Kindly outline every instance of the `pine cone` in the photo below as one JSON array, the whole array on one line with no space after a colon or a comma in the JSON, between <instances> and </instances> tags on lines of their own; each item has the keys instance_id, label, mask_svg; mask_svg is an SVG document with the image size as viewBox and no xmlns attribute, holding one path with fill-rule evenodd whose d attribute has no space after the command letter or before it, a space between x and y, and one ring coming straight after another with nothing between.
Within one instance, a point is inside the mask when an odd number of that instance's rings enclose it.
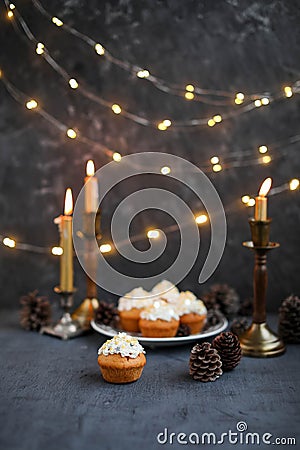
<instances>
[{"instance_id":1,"label":"pine cone","mask_svg":"<svg viewBox=\"0 0 300 450\"><path fill-rule=\"evenodd\" d=\"M47 298L47 297L38 296L38 291L36 290L33 292L29 293L25 296L21 297L20 302L21 307L20 314L20 324L24 329L28 330L39 331L41 327L48 325L50 323L51 315L51 306Z\"/></svg>"},{"instance_id":2,"label":"pine cone","mask_svg":"<svg viewBox=\"0 0 300 450\"><path fill-rule=\"evenodd\" d=\"M185 337L190 335L190 327L188 325L184 324L180 324L177 331L176 336L177 337Z\"/></svg>"},{"instance_id":3,"label":"pine cone","mask_svg":"<svg viewBox=\"0 0 300 450\"><path fill-rule=\"evenodd\" d=\"M103 301L99 301L99 305L97 309L95 311L95 322L106 325L110 325L114 326L116 323L118 316L118 312L114 304Z\"/></svg>"},{"instance_id":4,"label":"pine cone","mask_svg":"<svg viewBox=\"0 0 300 450\"><path fill-rule=\"evenodd\" d=\"M228 371L234 369L239 363L242 355L241 352L241 348L239 340L237 336L231 332L223 332L213 340L212 345L217 351L221 358L222 363L222 367L224 371Z\"/></svg>"},{"instance_id":5,"label":"pine cone","mask_svg":"<svg viewBox=\"0 0 300 450\"><path fill-rule=\"evenodd\" d=\"M203 300L206 305L207 309L210 309L218 306L223 314L228 318L233 317L239 310L240 306L239 297L237 293L234 289L230 287L226 284L216 284L211 287L209 292L205 296L204 294Z\"/></svg>"},{"instance_id":6,"label":"pine cone","mask_svg":"<svg viewBox=\"0 0 300 450\"><path fill-rule=\"evenodd\" d=\"M279 333L284 341L287 343L300 343L300 300L297 296L291 295L284 300L279 310Z\"/></svg>"},{"instance_id":7,"label":"pine cone","mask_svg":"<svg viewBox=\"0 0 300 450\"><path fill-rule=\"evenodd\" d=\"M189 367L189 372L193 379L197 381L207 382L214 381L222 375L222 364L221 359L217 351L212 347L210 343L206 342L201 344L197 344L192 348L190 356Z\"/></svg>"},{"instance_id":8,"label":"pine cone","mask_svg":"<svg viewBox=\"0 0 300 450\"><path fill-rule=\"evenodd\" d=\"M239 311L239 315L244 316L252 316L253 310L253 298L246 298L246 299L242 301L240 307Z\"/></svg>"},{"instance_id":9,"label":"pine cone","mask_svg":"<svg viewBox=\"0 0 300 450\"><path fill-rule=\"evenodd\" d=\"M239 317L241 318L234 319L232 323L231 324L230 331L237 336L239 336L245 332L249 327L248 319L245 317Z\"/></svg>"},{"instance_id":10,"label":"pine cone","mask_svg":"<svg viewBox=\"0 0 300 450\"><path fill-rule=\"evenodd\" d=\"M214 327L220 323L224 316L223 315L216 307L216 309L212 308L214 309L208 309L207 311L207 315L206 322L204 327L204 331L210 329L208 328Z\"/></svg>"}]
</instances>

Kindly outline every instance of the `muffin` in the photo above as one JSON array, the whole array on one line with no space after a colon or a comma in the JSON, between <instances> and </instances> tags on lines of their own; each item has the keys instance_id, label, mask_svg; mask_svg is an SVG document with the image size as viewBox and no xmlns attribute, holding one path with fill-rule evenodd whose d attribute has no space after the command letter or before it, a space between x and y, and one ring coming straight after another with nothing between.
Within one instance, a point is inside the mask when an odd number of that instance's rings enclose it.
<instances>
[{"instance_id":1,"label":"muffin","mask_svg":"<svg viewBox=\"0 0 300 450\"><path fill-rule=\"evenodd\" d=\"M180 319L180 323L187 325L190 329L190 334L196 334L200 332L203 328L206 321L207 314L207 310L204 304L201 300L197 299L195 295L189 291L180 293L176 306L176 310L179 315Z\"/></svg>"},{"instance_id":2,"label":"muffin","mask_svg":"<svg viewBox=\"0 0 300 450\"><path fill-rule=\"evenodd\" d=\"M98 349L98 362L102 376L107 382L114 383L129 383L139 379L146 363L145 351L136 338L129 336L125 333L119 333L118 335L107 341Z\"/></svg>"},{"instance_id":3,"label":"muffin","mask_svg":"<svg viewBox=\"0 0 300 450\"><path fill-rule=\"evenodd\" d=\"M145 309L141 313L141 318L139 321L139 327L143 337L173 337L176 335L179 324L179 317L173 306L163 301L155 301L153 305Z\"/></svg>"},{"instance_id":4,"label":"muffin","mask_svg":"<svg viewBox=\"0 0 300 450\"><path fill-rule=\"evenodd\" d=\"M151 292L151 294L152 294L168 302L169 303L176 303L177 300L179 296L179 291L175 285L169 281L165 280L162 280L162 281L155 285Z\"/></svg>"},{"instance_id":5,"label":"muffin","mask_svg":"<svg viewBox=\"0 0 300 450\"><path fill-rule=\"evenodd\" d=\"M120 325L123 330L130 332L139 332L139 324L140 314L143 309L151 305L153 301L149 297L150 293L146 291L140 287L134 289L119 299L118 308L119 315L120 319Z\"/></svg>"}]
</instances>

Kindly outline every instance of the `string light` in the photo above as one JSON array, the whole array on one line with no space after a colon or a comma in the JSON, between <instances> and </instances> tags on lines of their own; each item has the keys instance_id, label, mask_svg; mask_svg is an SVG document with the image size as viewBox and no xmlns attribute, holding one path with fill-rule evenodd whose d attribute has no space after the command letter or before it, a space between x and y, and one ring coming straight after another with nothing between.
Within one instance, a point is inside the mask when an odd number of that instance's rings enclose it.
<instances>
[{"instance_id":1,"label":"string light","mask_svg":"<svg viewBox=\"0 0 300 450\"><path fill-rule=\"evenodd\" d=\"M185 98L188 100L193 100L195 96L192 92L186 92L185 94Z\"/></svg>"},{"instance_id":2,"label":"string light","mask_svg":"<svg viewBox=\"0 0 300 450\"><path fill-rule=\"evenodd\" d=\"M10 248L15 248L16 246L16 244L15 240L8 237L3 238L3 241L2 241L4 245Z\"/></svg>"},{"instance_id":3,"label":"string light","mask_svg":"<svg viewBox=\"0 0 300 450\"><path fill-rule=\"evenodd\" d=\"M242 93L240 92L236 94L235 99L236 100L234 100L237 105L239 105L243 103L244 101L245 95Z\"/></svg>"},{"instance_id":4,"label":"string light","mask_svg":"<svg viewBox=\"0 0 300 450\"><path fill-rule=\"evenodd\" d=\"M255 204L255 199L254 198L250 198L247 204L248 207L253 207Z\"/></svg>"},{"instance_id":5,"label":"string light","mask_svg":"<svg viewBox=\"0 0 300 450\"><path fill-rule=\"evenodd\" d=\"M36 53L40 55L44 53L44 44L40 42L38 43L37 44L36 49Z\"/></svg>"},{"instance_id":6,"label":"string light","mask_svg":"<svg viewBox=\"0 0 300 450\"><path fill-rule=\"evenodd\" d=\"M214 164L212 168L214 172L220 172L222 170L222 166L219 164Z\"/></svg>"},{"instance_id":7,"label":"string light","mask_svg":"<svg viewBox=\"0 0 300 450\"><path fill-rule=\"evenodd\" d=\"M209 119L207 123L208 126L212 127L216 124L214 120L213 119Z\"/></svg>"},{"instance_id":8,"label":"string light","mask_svg":"<svg viewBox=\"0 0 300 450\"><path fill-rule=\"evenodd\" d=\"M262 105L262 103L260 99L256 99L254 102L255 107L261 107Z\"/></svg>"},{"instance_id":9,"label":"string light","mask_svg":"<svg viewBox=\"0 0 300 450\"><path fill-rule=\"evenodd\" d=\"M186 90L186 91L190 92L194 92L195 91L195 87L193 85L189 84L188 85L187 84L185 88Z\"/></svg>"},{"instance_id":10,"label":"string light","mask_svg":"<svg viewBox=\"0 0 300 450\"><path fill-rule=\"evenodd\" d=\"M14 14L10 9L7 13L7 17L10 19L12 19L14 15Z\"/></svg>"},{"instance_id":11,"label":"string light","mask_svg":"<svg viewBox=\"0 0 300 450\"><path fill-rule=\"evenodd\" d=\"M244 195L243 197L242 195L241 201L242 199L242 203L247 204L248 204L249 200L250 200L250 196L248 195Z\"/></svg>"},{"instance_id":12,"label":"string light","mask_svg":"<svg viewBox=\"0 0 300 450\"><path fill-rule=\"evenodd\" d=\"M72 77L69 81L69 84L72 89L77 89L79 85L78 84L77 80L73 78Z\"/></svg>"},{"instance_id":13,"label":"string light","mask_svg":"<svg viewBox=\"0 0 300 450\"><path fill-rule=\"evenodd\" d=\"M148 70L139 70L136 75L137 75L138 78L147 78L151 75L150 74Z\"/></svg>"},{"instance_id":14,"label":"string light","mask_svg":"<svg viewBox=\"0 0 300 450\"><path fill-rule=\"evenodd\" d=\"M208 218L206 214L202 214L197 216L196 215L195 220L197 224L203 224L207 222L208 220Z\"/></svg>"},{"instance_id":15,"label":"string light","mask_svg":"<svg viewBox=\"0 0 300 450\"><path fill-rule=\"evenodd\" d=\"M10 9L13 10L15 9L15 5L12 3L10 3L9 6Z\"/></svg>"},{"instance_id":16,"label":"string light","mask_svg":"<svg viewBox=\"0 0 300 450\"><path fill-rule=\"evenodd\" d=\"M75 130L70 128L71 129L68 129L66 133L69 138L74 139L77 137L77 134Z\"/></svg>"},{"instance_id":17,"label":"string light","mask_svg":"<svg viewBox=\"0 0 300 450\"><path fill-rule=\"evenodd\" d=\"M97 54L102 56L103 55L105 54L105 49L100 43L96 43L94 47Z\"/></svg>"},{"instance_id":18,"label":"string light","mask_svg":"<svg viewBox=\"0 0 300 450\"><path fill-rule=\"evenodd\" d=\"M293 93L293 91L291 87L290 86L286 86L285 85L284 90L285 95L287 98L292 97Z\"/></svg>"},{"instance_id":19,"label":"string light","mask_svg":"<svg viewBox=\"0 0 300 450\"><path fill-rule=\"evenodd\" d=\"M164 119L162 123L167 127L170 127L172 123L170 122L172 121L168 119Z\"/></svg>"},{"instance_id":20,"label":"string light","mask_svg":"<svg viewBox=\"0 0 300 450\"><path fill-rule=\"evenodd\" d=\"M110 244L104 244L100 245L99 249L101 253L107 253L111 252L112 248Z\"/></svg>"},{"instance_id":21,"label":"string light","mask_svg":"<svg viewBox=\"0 0 300 450\"><path fill-rule=\"evenodd\" d=\"M268 147L265 145L260 146L258 147L259 153L263 154L268 152Z\"/></svg>"},{"instance_id":22,"label":"string light","mask_svg":"<svg viewBox=\"0 0 300 450\"><path fill-rule=\"evenodd\" d=\"M270 99L267 97L265 97L261 99L262 106L263 104L264 106L269 104L270 103Z\"/></svg>"},{"instance_id":23,"label":"string light","mask_svg":"<svg viewBox=\"0 0 300 450\"><path fill-rule=\"evenodd\" d=\"M60 27L64 24L63 23L60 19L56 17L52 17L52 21L56 26Z\"/></svg>"},{"instance_id":24,"label":"string light","mask_svg":"<svg viewBox=\"0 0 300 450\"><path fill-rule=\"evenodd\" d=\"M265 156L263 156L262 159L262 163L266 164L270 163L272 159L271 160L271 156L267 155Z\"/></svg>"},{"instance_id":25,"label":"string light","mask_svg":"<svg viewBox=\"0 0 300 450\"><path fill-rule=\"evenodd\" d=\"M219 162L220 161L218 156L213 156L210 160L211 164L215 165L213 164L218 164Z\"/></svg>"},{"instance_id":26,"label":"string light","mask_svg":"<svg viewBox=\"0 0 300 450\"><path fill-rule=\"evenodd\" d=\"M157 127L160 131L164 131L168 129L167 128L164 124L165 123L161 122L157 125Z\"/></svg>"},{"instance_id":27,"label":"string light","mask_svg":"<svg viewBox=\"0 0 300 450\"><path fill-rule=\"evenodd\" d=\"M150 239L155 239L159 238L160 234L160 231L155 229L151 230L150 229L147 233L147 237Z\"/></svg>"},{"instance_id":28,"label":"string light","mask_svg":"<svg viewBox=\"0 0 300 450\"><path fill-rule=\"evenodd\" d=\"M38 104L36 100L32 99L26 102L26 108L30 110L33 109L37 108Z\"/></svg>"},{"instance_id":29,"label":"string light","mask_svg":"<svg viewBox=\"0 0 300 450\"><path fill-rule=\"evenodd\" d=\"M299 187L300 181L299 183L299 179L295 179L297 178L293 179L289 182L289 187L291 191L295 190Z\"/></svg>"},{"instance_id":30,"label":"string light","mask_svg":"<svg viewBox=\"0 0 300 450\"><path fill-rule=\"evenodd\" d=\"M120 162L122 158L121 154L117 152L114 152L112 156L113 160L116 162Z\"/></svg>"},{"instance_id":31,"label":"string light","mask_svg":"<svg viewBox=\"0 0 300 450\"><path fill-rule=\"evenodd\" d=\"M161 168L160 172L164 175L166 175L170 173L171 171L170 167L166 166L165 166Z\"/></svg>"},{"instance_id":32,"label":"string light","mask_svg":"<svg viewBox=\"0 0 300 450\"><path fill-rule=\"evenodd\" d=\"M220 123L222 120L222 116L218 114L218 115L213 116L213 120L217 123Z\"/></svg>"},{"instance_id":33,"label":"string light","mask_svg":"<svg viewBox=\"0 0 300 450\"><path fill-rule=\"evenodd\" d=\"M113 104L111 107L112 111L116 114L120 114L122 111L121 107L119 107L121 106L117 104Z\"/></svg>"},{"instance_id":34,"label":"string light","mask_svg":"<svg viewBox=\"0 0 300 450\"><path fill-rule=\"evenodd\" d=\"M61 247L54 246L53 248L52 246L51 253L56 256L61 256L63 253L63 248Z\"/></svg>"}]
</instances>

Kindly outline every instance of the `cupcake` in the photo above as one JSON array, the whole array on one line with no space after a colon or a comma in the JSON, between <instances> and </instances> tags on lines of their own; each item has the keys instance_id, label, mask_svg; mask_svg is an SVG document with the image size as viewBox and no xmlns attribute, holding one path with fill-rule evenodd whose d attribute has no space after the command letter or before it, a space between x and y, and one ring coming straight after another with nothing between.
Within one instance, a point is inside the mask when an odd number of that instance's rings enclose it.
<instances>
[{"instance_id":1,"label":"cupcake","mask_svg":"<svg viewBox=\"0 0 300 450\"><path fill-rule=\"evenodd\" d=\"M129 383L139 379L146 363L145 351L136 338L129 336L125 333L120 333L111 339L106 341L98 351L98 362L102 376L107 382L114 383Z\"/></svg>"},{"instance_id":2,"label":"cupcake","mask_svg":"<svg viewBox=\"0 0 300 450\"><path fill-rule=\"evenodd\" d=\"M155 301L153 305L145 309L141 313L141 318L139 322L139 327L143 336L146 337L173 337L176 335L179 324L179 316L175 310L173 306L163 301Z\"/></svg>"},{"instance_id":3,"label":"cupcake","mask_svg":"<svg viewBox=\"0 0 300 450\"><path fill-rule=\"evenodd\" d=\"M139 324L140 314L143 309L151 305L153 301L149 296L149 292L145 291L143 288L139 287L134 289L119 299L118 308L119 315L120 319L120 324L122 329L129 332L139 332Z\"/></svg>"},{"instance_id":4,"label":"cupcake","mask_svg":"<svg viewBox=\"0 0 300 450\"><path fill-rule=\"evenodd\" d=\"M169 281L165 280L162 280L162 281L155 285L151 292L151 293L160 298L168 302L169 303L176 303L177 300L179 295L179 291L175 285Z\"/></svg>"},{"instance_id":5,"label":"cupcake","mask_svg":"<svg viewBox=\"0 0 300 450\"><path fill-rule=\"evenodd\" d=\"M197 299L193 293L189 291L185 291L180 293L176 306L176 310L180 317L180 323L183 324L188 325L191 334L196 334L200 332L203 328L206 321L207 310L204 304L201 300Z\"/></svg>"}]
</instances>

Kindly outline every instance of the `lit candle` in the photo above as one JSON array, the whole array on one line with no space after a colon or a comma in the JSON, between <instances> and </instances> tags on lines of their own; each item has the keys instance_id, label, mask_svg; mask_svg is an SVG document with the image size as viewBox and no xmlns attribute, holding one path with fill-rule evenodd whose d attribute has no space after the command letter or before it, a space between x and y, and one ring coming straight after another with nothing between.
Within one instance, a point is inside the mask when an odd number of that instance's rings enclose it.
<instances>
[{"instance_id":1,"label":"lit candle","mask_svg":"<svg viewBox=\"0 0 300 450\"><path fill-rule=\"evenodd\" d=\"M94 176L95 172L94 162L90 159L87 163L86 167L85 188L85 212L88 213L97 212L98 208L99 199L98 188L98 179Z\"/></svg>"},{"instance_id":2,"label":"lit candle","mask_svg":"<svg viewBox=\"0 0 300 450\"><path fill-rule=\"evenodd\" d=\"M60 218L60 246L62 247L63 251L60 262L60 288L62 292L73 292L73 253L72 230L72 221L73 203L72 192L70 188L66 189L65 201L64 214Z\"/></svg>"},{"instance_id":3,"label":"lit candle","mask_svg":"<svg viewBox=\"0 0 300 450\"><path fill-rule=\"evenodd\" d=\"M255 220L259 221L263 221L267 220L267 197L266 197L270 189L272 184L272 180L271 178L267 178L262 184L258 195L255 200Z\"/></svg>"}]
</instances>

